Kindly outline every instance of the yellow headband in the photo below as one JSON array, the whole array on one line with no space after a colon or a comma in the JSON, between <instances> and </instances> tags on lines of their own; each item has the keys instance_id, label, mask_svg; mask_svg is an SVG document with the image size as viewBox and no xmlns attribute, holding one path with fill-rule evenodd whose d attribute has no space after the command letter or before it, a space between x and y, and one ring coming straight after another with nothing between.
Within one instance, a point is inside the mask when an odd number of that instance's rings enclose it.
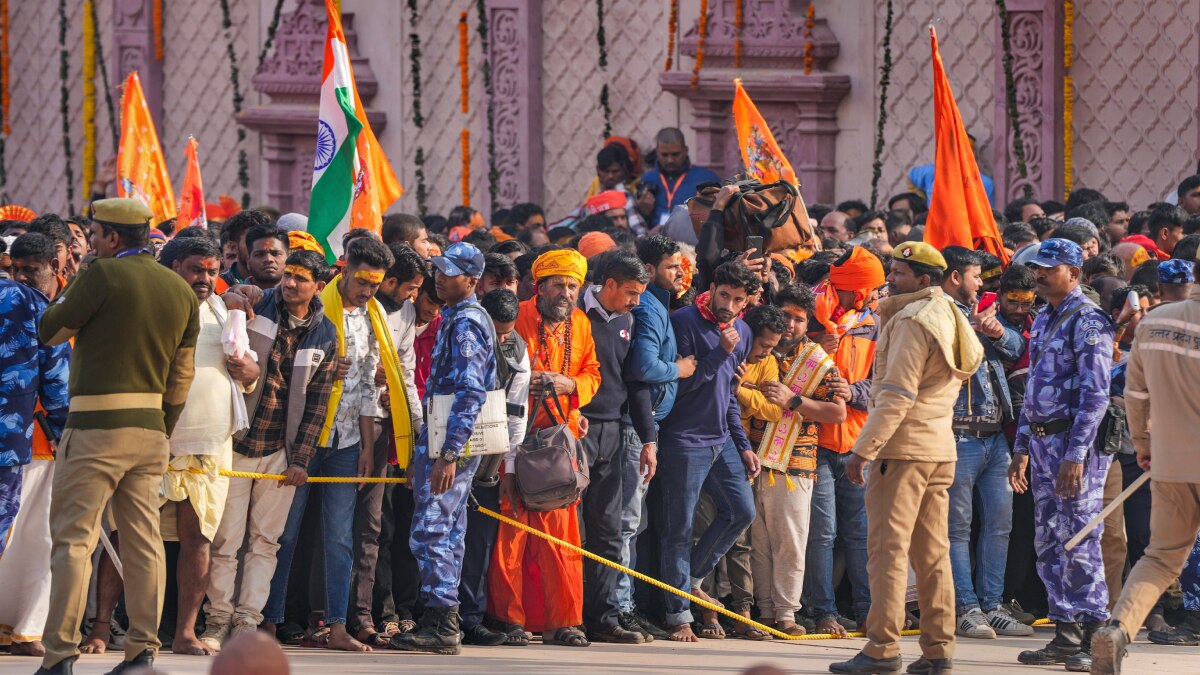
<instances>
[{"instance_id":1,"label":"yellow headband","mask_svg":"<svg viewBox=\"0 0 1200 675\"><path fill-rule=\"evenodd\" d=\"M1005 297L1010 301L1020 303L1031 303L1035 300L1035 295L1034 291L1018 291L1017 290L1006 292Z\"/></svg>"},{"instance_id":2,"label":"yellow headband","mask_svg":"<svg viewBox=\"0 0 1200 675\"><path fill-rule=\"evenodd\" d=\"M992 279L1001 275L1003 270L998 266L982 273L981 278L984 280Z\"/></svg>"},{"instance_id":3,"label":"yellow headband","mask_svg":"<svg viewBox=\"0 0 1200 675\"><path fill-rule=\"evenodd\" d=\"M1140 247L1131 255L1130 265L1135 268L1150 259L1150 255L1144 247Z\"/></svg>"},{"instance_id":4,"label":"yellow headband","mask_svg":"<svg viewBox=\"0 0 1200 675\"><path fill-rule=\"evenodd\" d=\"M293 264L285 267L284 273L289 274L293 277L303 279L307 281L313 281L313 274L305 267Z\"/></svg>"},{"instance_id":5,"label":"yellow headband","mask_svg":"<svg viewBox=\"0 0 1200 675\"><path fill-rule=\"evenodd\" d=\"M374 284L381 284L385 275L383 272L371 272L364 270L355 271L354 278L367 283Z\"/></svg>"}]
</instances>

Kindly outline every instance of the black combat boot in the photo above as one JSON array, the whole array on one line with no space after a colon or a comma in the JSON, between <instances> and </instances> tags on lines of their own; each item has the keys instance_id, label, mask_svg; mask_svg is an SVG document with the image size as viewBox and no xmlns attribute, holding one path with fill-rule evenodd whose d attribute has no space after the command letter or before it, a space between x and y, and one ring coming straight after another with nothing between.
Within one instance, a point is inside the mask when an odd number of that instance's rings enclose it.
<instances>
[{"instance_id":1,"label":"black combat boot","mask_svg":"<svg viewBox=\"0 0 1200 675\"><path fill-rule=\"evenodd\" d=\"M1071 622L1057 622L1056 627L1056 635L1044 648L1037 650L1029 650L1021 652L1017 658L1020 663L1030 665L1053 665L1059 663L1065 663L1067 659L1080 651L1082 642L1082 631L1080 624Z\"/></svg>"},{"instance_id":2,"label":"black combat boot","mask_svg":"<svg viewBox=\"0 0 1200 675\"><path fill-rule=\"evenodd\" d=\"M123 661L106 674L109 675L120 675L123 673L130 672L152 666L155 655L154 649L146 649L131 661Z\"/></svg>"},{"instance_id":3,"label":"black combat boot","mask_svg":"<svg viewBox=\"0 0 1200 675\"><path fill-rule=\"evenodd\" d=\"M397 634L392 637L390 643L392 648L403 651L413 651L438 654L456 655L461 653L462 635L459 624L458 606L426 608L419 628L411 634Z\"/></svg>"},{"instance_id":4,"label":"black combat boot","mask_svg":"<svg viewBox=\"0 0 1200 675\"><path fill-rule=\"evenodd\" d=\"M1131 640L1119 621L1113 620L1106 625L1096 630L1092 642L1092 661L1091 672L1097 675L1121 675L1121 662L1126 653L1126 648Z\"/></svg>"},{"instance_id":5,"label":"black combat boot","mask_svg":"<svg viewBox=\"0 0 1200 675\"><path fill-rule=\"evenodd\" d=\"M1080 651L1065 661L1065 670L1072 672L1090 672L1092 664L1092 638L1097 629L1101 627L1102 622L1091 621L1080 623L1082 633Z\"/></svg>"}]
</instances>

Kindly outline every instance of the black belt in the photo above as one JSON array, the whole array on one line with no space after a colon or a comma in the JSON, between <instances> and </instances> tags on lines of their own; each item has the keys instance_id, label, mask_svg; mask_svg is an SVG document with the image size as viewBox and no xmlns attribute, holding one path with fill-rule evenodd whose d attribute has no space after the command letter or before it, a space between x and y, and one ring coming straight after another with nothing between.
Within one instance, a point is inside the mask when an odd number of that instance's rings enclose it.
<instances>
[{"instance_id":1,"label":"black belt","mask_svg":"<svg viewBox=\"0 0 1200 675\"><path fill-rule=\"evenodd\" d=\"M954 434L958 436L968 436L978 438L988 438L1002 432L1004 427L998 423L993 424L979 423L975 424L967 423L962 424L955 424L953 427Z\"/></svg>"},{"instance_id":2,"label":"black belt","mask_svg":"<svg viewBox=\"0 0 1200 675\"><path fill-rule=\"evenodd\" d=\"M1065 432L1070 430L1074 421L1070 419L1060 419L1041 423L1030 422L1029 427L1032 434L1041 437L1049 436Z\"/></svg>"}]
</instances>

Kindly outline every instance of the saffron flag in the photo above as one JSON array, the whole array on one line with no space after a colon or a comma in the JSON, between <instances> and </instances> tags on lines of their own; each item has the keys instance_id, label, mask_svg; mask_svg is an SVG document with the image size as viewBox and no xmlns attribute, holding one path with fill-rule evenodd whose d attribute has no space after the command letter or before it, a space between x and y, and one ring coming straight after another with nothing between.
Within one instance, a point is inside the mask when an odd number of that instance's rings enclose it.
<instances>
[{"instance_id":1,"label":"saffron flag","mask_svg":"<svg viewBox=\"0 0 1200 675\"><path fill-rule=\"evenodd\" d=\"M117 157L117 178L118 196L138 199L144 202L154 214L153 226L177 216L173 192L166 164L137 73L133 70L126 79L122 95L121 134Z\"/></svg>"},{"instance_id":2,"label":"saffron flag","mask_svg":"<svg viewBox=\"0 0 1200 675\"><path fill-rule=\"evenodd\" d=\"M326 0L328 24L325 48L308 230L321 245L331 263L342 253L342 239L352 228L361 227L380 231L382 222L382 213L401 193L400 185L371 130L357 93L340 17L333 0Z\"/></svg>"},{"instance_id":3,"label":"saffron flag","mask_svg":"<svg viewBox=\"0 0 1200 675\"><path fill-rule=\"evenodd\" d=\"M930 32L932 49L935 135L936 142L934 186L924 233L925 241L938 249L953 245L984 251L996 256L1007 266L1009 259L994 219L978 166L939 53L936 33L931 25Z\"/></svg>"},{"instance_id":4,"label":"saffron flag","mask_svg":"<svg viewBox=\"0 0 1200 675\"><path fill-rule=\"evenodd\" d=\"M185 177L180 195L177 219L177 230L190 226L207 227L207 218L201 177L197 154L197 143L194 137L189 136L186 151L187 164Z\"/></svg>"},{"instance_id":5,"label":"saffron flag","mask_svg":"<svg viewBox=\"0 0 1200 675\"><path fill-rule=\"evenodd\" d=\"M735 79L735 93L732 106L739 147L748 176L765 184L783 180L799 186L793 169L774 138L768 125L742 86L740 79Z\"/></svg>"}]
</instances>

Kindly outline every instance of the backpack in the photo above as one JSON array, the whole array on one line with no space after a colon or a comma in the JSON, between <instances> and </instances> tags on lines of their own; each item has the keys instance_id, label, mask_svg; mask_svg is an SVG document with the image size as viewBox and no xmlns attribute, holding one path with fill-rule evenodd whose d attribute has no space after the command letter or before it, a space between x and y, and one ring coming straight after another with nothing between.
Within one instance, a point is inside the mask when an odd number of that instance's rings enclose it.
<instances>
[{"instance_id":1,"label":"backpack","mask_svg":"<svg viewBox=\"0 0 1200 675\"><path fill-rule=\"evenodd\" d=\"M589 466L583 456L582 445L570 428L558 397L552 396L561 423L545 429L533 430L533 423L538 410L544 406L552 419L554 414L547 401L547 392L544 388L538 395L537 403L531 408L529 430L524 441L517 447L515 462L515 482L522 501L530 511L543 512L564 508L578 502L590 482Z\"/></svg>"}]
</instances>

